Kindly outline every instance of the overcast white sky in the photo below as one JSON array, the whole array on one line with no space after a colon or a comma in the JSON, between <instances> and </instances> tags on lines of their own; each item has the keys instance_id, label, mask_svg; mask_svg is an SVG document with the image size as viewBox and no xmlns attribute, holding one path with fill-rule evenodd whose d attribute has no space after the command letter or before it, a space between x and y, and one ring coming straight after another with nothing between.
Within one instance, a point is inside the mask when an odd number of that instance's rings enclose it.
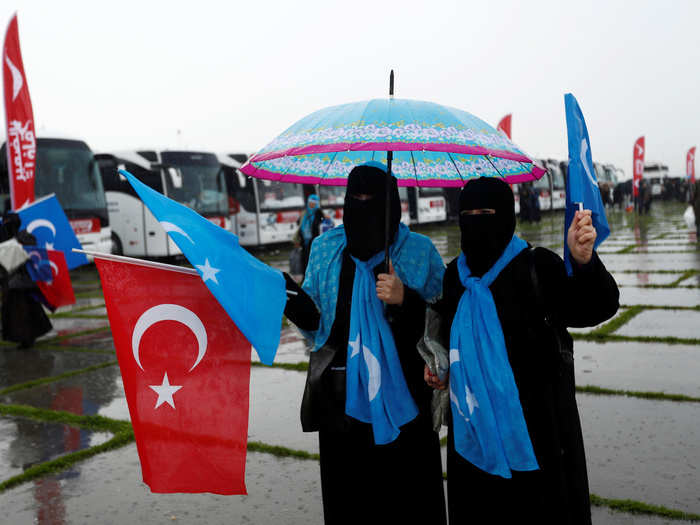
<instances>
[{"instance_id":1,"label":"overcast white sky","mask_svg":"<svg viewBox=\"0 0 700 525\"><path fill-rule=\"evenodd\" d=\"M387 96L389 69L396 69L396 97L428 100L464 109L495 126L503 115L513 112L513 140L531 156L567 157L563 94L571 91L577 98L587 121L594 161L615 163L631 174L633 142L641 135L646 135L646 159L666 162L674 174L684 173L687 148L700 143L700 2L695 0L643 1L462 1L385 2L381 0L326 1L130 1L103 2L3 0L0 6L0 23L3 29L14 11L18 11L21 47L38 129L58 130L84 138L95 151L144 147L186 147L220 151L256 151L305 114L329 105Z\"/></svg>"}]
</instances>

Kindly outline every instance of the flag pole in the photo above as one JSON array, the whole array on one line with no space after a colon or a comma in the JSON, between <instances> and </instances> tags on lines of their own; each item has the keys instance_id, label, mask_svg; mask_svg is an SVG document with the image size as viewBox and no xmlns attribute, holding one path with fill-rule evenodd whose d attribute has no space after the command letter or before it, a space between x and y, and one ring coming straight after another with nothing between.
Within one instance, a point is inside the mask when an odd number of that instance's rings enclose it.
<instances>
[{"instance_id":1,"label":"flag pole","mask_svg":"<svg viewBox=\"0 0 700 525\"><path fill-rule=\"evenodd\" d=\"M99 252L88 251L75 248L71 250L77 253L81 253L92 257L97 258L132 264L159 269L167 270L182 273L199 276L199 272L195 269L151 261L135 258Z\"/></svg>"},{"instance_id":2,"label":"flag pole","mask_svg":"<svg viewBox=\"0 0 700 525\"><path fill-rule=\"evenodd\" d=\"M390 207L391 201L390 196L392 169L393 151L387 151L387 167L386 190L385 217L385 271L388 275L390 271L390 264L389 249L390 241L389 237L390 233ZM394 96L394 72L392 68L390 74L389 91L390 103Z\"/></svg>"},{"instance_id":3,"label":"flag pole","mask_svg":"<svg viewBox=\"0 0 700 525\"><path fill-rule=\"evenodd\" d=\"M98 252L89 251L73 248L72 252L80 253L97 258L147 267L171 271L192 275L200 276L199 272L195 269L151 261L141 259ZM286 290L287 295L298 295L298 293L291 290Z\"/></svg>"}]
</instances>

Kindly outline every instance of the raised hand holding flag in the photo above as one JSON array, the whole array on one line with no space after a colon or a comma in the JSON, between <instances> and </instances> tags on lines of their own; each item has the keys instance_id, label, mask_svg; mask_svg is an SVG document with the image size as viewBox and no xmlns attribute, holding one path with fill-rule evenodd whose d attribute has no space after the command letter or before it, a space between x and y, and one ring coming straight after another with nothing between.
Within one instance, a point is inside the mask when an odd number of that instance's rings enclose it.
<instances>
[{"instance_id":1,"label":"raised hand holding flag","mask_svg":"<svg viewBox=\"0 0 700 525\"><path fill-rule=\"evenodd\" d=\"M584 118L575 97L571 94L565 94L565 106L568 138L569 162L567 173L565 225L564 234L564 260L568 274L572 274L571 256L567 240L569 230L578 209L590 210L592 224L597 233L594 245L594 249L606 239L610 232L593 165L589 138Z\"/></svg>"},{"instance_id":2,"label":"raised hand holding flag","mask_svg":"<svg viewBox=\"0 0 700 525\"><path fill-rule=\"evenodd\" d=\"M286 301L285 280L281 272L261 262L242 248L236 235L217 226L191 209L168 198L145 185L128 172L120 169L146 206L153 214L190 262L199 272L203 281L223 308L257 351L261 361L265 364L272 364L279 344L283 311Z\"/></svg>"}]
</instances>

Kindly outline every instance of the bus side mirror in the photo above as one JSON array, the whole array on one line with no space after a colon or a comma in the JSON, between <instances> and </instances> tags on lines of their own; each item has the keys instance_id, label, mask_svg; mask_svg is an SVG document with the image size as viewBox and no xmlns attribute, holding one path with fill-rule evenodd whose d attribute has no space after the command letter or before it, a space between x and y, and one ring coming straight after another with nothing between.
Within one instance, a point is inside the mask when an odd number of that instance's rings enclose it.
<instances>
[{"instance_id":1,"label":"bus side mirror","mask_svg":"<svg viewBox=\"0 0 700 525\"><path fill-rule=\"evenodd\" d=\"M173 167L168 167L167 170L168 175L170 178L173 187L180 190L183 186L182 173L177 169Z\"/></svg>"},{"instance_id":2,"label":"bus side mirror","mask_svg":"<svg viewBox=\"0 0 700 525\"><path fill-rule=\"evenodd\" d=\"M246 186L246 179L244 175L241 172L237 171L238 180L240 188L245 188Z\"/></svg>"},{"instance_id":3,"label":"bus side mirror","mask_svg":"<svg viewBox=\"0 0 700 525\"><path fill-rule=\"evenodd\" d=\"M119 170L126 170L126 168L125 164L121 163L123 164L118 164L117 168L118 172L119 180L122 182L127 182L127 181L126 177L119 172Z\"/></svg>"}]
</instances>

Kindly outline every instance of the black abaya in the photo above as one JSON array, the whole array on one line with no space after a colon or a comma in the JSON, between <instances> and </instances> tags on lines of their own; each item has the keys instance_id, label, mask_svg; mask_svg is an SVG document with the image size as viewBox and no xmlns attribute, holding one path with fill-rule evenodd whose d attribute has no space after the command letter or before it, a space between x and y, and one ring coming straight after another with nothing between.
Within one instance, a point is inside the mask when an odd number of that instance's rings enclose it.
<instances>
[{"instance_id":1,"label":"black abaya","mask_svg":"<svg viewBox=\"0 0 700 525\"><path fill-rule=\"evenodd\" d=\"M486 473L473 466L455 451L451 427L448 439L448 508L451 523L516 523L530 518L542 524L590 524L590 506L584 449L578 412L573 391L573 367L563 367L554 332L545 322L545 313L539 308L531 277L531 263L535 265L541 297L547 313L557 325L572 327L592 326L608 319L617 311L619 295L616 283L595 253L589 263L583 266L574 265L574 276L567 277L562 259L549 250L538 248L531 255L527 249L517 256L504 268L490 287L504 335L508 357L514 376L529 433L540 469L532 472L514 472L511 480ZM454 259L448 266L444 277L443 298L435 307L444 315L447 339L463 289ZM571 390L567 394L562 394L557 377L562 373L570 375ZM562 335L571 343L570 335L563 330Z\"/></svg>"},{"instance_id":2,"label":"black abaya","mask_svg":"<svg viewBox=\"0 0 700 525\"><path fill-rule=\"evenodd\" d=\"M310 400L318 414L318 426L304 430L319 430L320 461L325 524L350 523L446 523L439 437L432 429L430 406L432 392L423 379L424 362L415 347L423 332L426 303L416 292L406 288L403 306L388 306L387 312L405 378L410 392L419 409L419 417L402 427L398 438L388 445L374 445L371 425L357 421L345 414L345 370L349 332L351 302L355 265L346 250L343 255L335 319L327 344L317 352L328 351L328 345L336 348L335 356L322 373L319 388ZM303 294L288 302L285 315L302 329L313 330L318 326L318 314L309 305L310 300L300 289L294 288Z\"/></svg>"}]
</instances>

